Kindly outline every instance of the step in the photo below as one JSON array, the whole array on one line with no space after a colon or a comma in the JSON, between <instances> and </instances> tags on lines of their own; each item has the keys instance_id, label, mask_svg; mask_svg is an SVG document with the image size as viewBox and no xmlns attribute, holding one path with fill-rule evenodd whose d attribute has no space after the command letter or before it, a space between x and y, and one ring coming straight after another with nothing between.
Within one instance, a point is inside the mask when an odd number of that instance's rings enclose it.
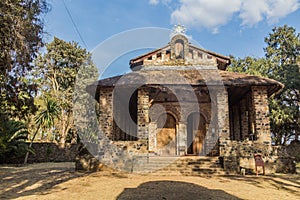
<instances>
[{"instance_id":1,"label":"step","mask_svg":"<svg viewBox=\"0 0 300 200\"><path fill-rule=\"evenodd\" d=\"M213 174L225 174L224 170L221 167L218 157L201 157L197 156L175 157L161 157L155 156L157 157L145 157L137 159L133 162L133 165L131 171L135 173L145 174L150 173L154 175L188 175L195 176Z\"/></svg>"}]
</instances>

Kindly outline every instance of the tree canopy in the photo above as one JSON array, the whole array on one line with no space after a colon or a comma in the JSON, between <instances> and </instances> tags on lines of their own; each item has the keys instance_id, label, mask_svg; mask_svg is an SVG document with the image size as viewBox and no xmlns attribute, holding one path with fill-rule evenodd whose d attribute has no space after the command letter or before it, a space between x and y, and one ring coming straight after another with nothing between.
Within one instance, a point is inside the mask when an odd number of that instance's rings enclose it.
<instances>
[{"instance_id":1,"label":"tree canopy","mask_svg":"<svg viewBox=\"0 0 300 200\"><path fill-rule=\"evenodd\" d=\"M93 65L91 59L91 54L86 51L86 49L82 48L75 42L67 42L55 37L53 41L46 45L46 53L39 55L35 62L36 66L34 72L35 79L39 84L40 91L43 98L45 97L50 98L56 101L60 108L59 120L54 124L55 131L57 131L60 138L60 143L64 146L68 135L72 135L72 137L76 137L75 133L73 113L73 96L76 78L78 72L81 68L85 68L80 72L87 73L91 76L89 67Z\"/></svg>"},{"instance_id":2,"label":"tree canopy","mask_svg":"<svg viewBox=\"0 0 300 200\"><path fill-rule=\"evenodd\" d=\"M47 12L47 3L43 0L4 0L0 2L0 83L0 115L3 116L16 117L21 118L35 111L33 96L37 89L35 85L29 80L28 73L33 67L32 62L36 57L39 50L43 45L43 41L42 37L43 31L43 27L42 14Z\"/></svg>"}]
</instances>

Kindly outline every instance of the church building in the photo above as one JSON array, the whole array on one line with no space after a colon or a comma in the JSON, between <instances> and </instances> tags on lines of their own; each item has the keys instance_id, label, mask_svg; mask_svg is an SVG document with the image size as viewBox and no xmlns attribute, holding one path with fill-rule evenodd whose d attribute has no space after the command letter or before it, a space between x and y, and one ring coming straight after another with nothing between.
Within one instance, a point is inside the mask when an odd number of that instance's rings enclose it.
<instances>
[{"instance_id":1,"label":"church building","mask_svg":"<svg viewBox=\"0 0 300 200\"><path fill-rule=\"evenodd\" d=\"M192 156L199 157L203 156L219 158L223 167L229 171L237 171L242 167L248 169L254 168L254 154L261 154L266 165L270 164L270 171L275 170L272 164L279 158L277 150L272 147L269 115L268 98L278 92L284 87L281 83L271 79L226 71L231 62L229 57L192 45L185 34L184 27L179 25L175 29L169 43L160 48L130 60L130 68L132 72L121 76L117 76L99 80L96 85L96 98L99 103L100 109L99 121L101 130L106 137L111 140L113 144L131 153L156 157L177 157Z\"/></svg>"}]
</instances>

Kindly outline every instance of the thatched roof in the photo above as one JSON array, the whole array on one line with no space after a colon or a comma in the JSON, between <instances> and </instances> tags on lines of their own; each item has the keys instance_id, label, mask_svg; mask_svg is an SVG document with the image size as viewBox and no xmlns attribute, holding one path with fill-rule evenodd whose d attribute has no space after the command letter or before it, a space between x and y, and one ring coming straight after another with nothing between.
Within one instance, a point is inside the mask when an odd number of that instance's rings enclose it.
<instances>
[{"instance_id":1,"label":"thatched roof","mask_svg":"<svg viewBox=\"0 0 300 200\"><path fill-rule=\"evenodd\" d=\"M201 86L205 86L209 85L214 86L223 85L229 88L241 87L260 86L267 86L268 90L268 94L271 95L284 87L280 82L271 79L258 76L237 73L220 70L212 70L206 69L208 70L157 70L147 71L149 70L133 72L121 76L117 76L100 80L94 84L89 87L89 91L96 91L97 94L102 89L100 88L121 86L124 87L133 87L145 85L151 86L152 85L182 85Z\"/></svg>"}]
</instances>

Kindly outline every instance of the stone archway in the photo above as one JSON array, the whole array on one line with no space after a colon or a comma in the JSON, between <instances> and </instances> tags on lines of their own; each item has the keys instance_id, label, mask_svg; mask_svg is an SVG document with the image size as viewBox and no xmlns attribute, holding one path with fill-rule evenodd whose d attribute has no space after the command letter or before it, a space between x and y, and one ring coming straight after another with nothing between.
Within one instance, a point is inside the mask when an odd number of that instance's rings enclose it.
<instances>
[{"instance_id":1,"label":"stone archway","mask_svg":"<svg viewBox=\"0 0 300 200\"><path fill-rule=\"evenodd\" d=\"M176 139L176 120L174 116L168 113L161 114L157 121L157 125L156 144L156 148L158 153L163 156L172 156L176 155L177 140Z\"/></svg>"},{"instance_id":2,"label":"stone archway","mask_svg":"<svg viewBox=\"0 0 300 200\"><path fill-rule=\"evenodd\" d=\"M206 132L206 121L204 117L200 113L196 112L189 114L187 121L187 144L188 148L187 150L187 154L196 155L200 155L202 151L203 153L204 148L204 144Z\"/></svg>"}]
</instances>

